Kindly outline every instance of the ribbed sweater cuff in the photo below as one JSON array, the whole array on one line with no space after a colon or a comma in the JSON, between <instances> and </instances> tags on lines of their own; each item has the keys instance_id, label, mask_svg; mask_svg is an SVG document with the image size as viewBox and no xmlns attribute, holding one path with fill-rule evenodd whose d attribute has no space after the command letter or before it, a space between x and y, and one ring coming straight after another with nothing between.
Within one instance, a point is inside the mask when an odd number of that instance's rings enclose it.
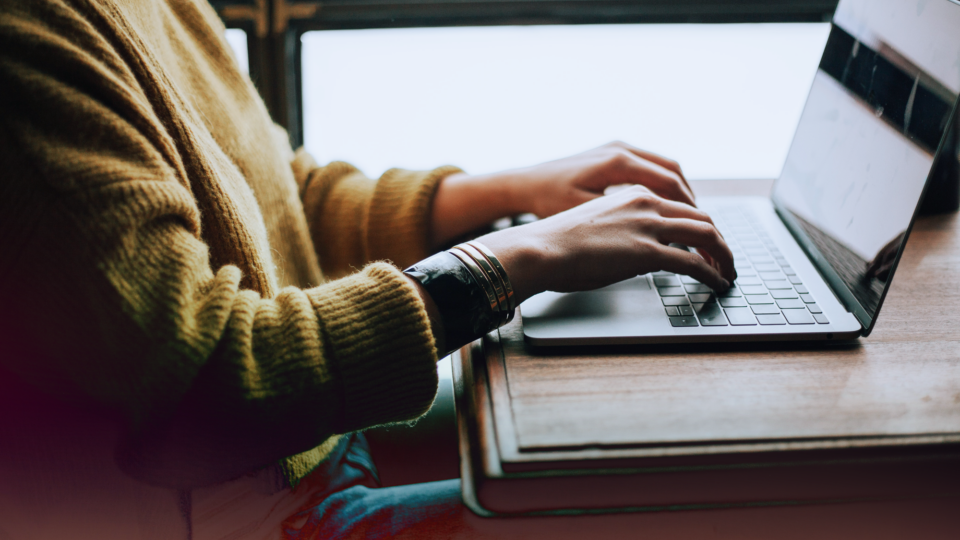
<instances>
[{"instance_id":1,"label":"ribbed sweater cuff","mask_svg":"<svg viewBox=\"0 0 960 540\"><path fill-rule=\"evenodd\" d=\"M361 272L329 283L308 293L321 321L327 357L335 362L343 397L343 413L339 431L348 432L376 425L414 419L427 411L433 402L438 386L436 362L437 354L424 304L414 287L397 268L385 263L372 263Z\"/></svg>"},{"instance_id":2,"label":"ribbed sweater cuff","mask_svg":"<svg viewBox=\"0 0 960 540\"><path fill-rule=\"evenodd\" d=\"M384 173L377 182L369 210L367 232L368 256L370 260L385 259L393 261L402 268L422 259L429 255L429 241L431 209L435 193L440 183L446 176L463 171L457 167L444 166L426 172L392 169Z\"/></svg>"}]
</instances>

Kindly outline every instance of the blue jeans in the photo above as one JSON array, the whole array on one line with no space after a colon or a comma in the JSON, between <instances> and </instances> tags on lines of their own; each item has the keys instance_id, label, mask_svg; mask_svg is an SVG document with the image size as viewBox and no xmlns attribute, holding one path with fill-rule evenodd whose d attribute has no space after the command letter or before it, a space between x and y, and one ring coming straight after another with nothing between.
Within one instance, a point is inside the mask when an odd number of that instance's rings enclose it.
<instances>
[{"instance_id":1,"label":"blue jeans","mask_svg":"<svg viewBox=\"0 0 960 540\"><path fill-rule=\"evenodd\" d=\"M284 524L285 537L295 539L344 538L443 538L473 536L464 520L466 510L461 501L459 479L384 488L380 487L376 468L371 458L369 446L362 434L356 433L344 437L326 461L311 474L309 480L313 485L322 484L315 496L317 504L298 513Z\"/></svg>"}]
</instances>

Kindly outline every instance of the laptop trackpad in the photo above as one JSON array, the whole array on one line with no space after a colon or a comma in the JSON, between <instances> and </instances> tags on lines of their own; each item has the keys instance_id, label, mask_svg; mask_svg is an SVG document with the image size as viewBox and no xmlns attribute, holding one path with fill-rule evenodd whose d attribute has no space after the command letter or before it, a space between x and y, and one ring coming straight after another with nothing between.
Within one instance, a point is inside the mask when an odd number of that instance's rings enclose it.
<instances>
[{"instance_id":1,"label":"laptop trackpad","mask_svg":"<svg viewBox=\"0 0 960 540\"><path fill-rule=\"evenodd\" d=\"M651 311L651 296L656 297L647 278L642 276L623 281L610 286L592 291L571 293L558 293L548 292L537 295L523 303L521 311L524 318L552 319L573 317L581 320L587 318L608 318L623 315L637 316Z\"/></svg>"}]
</instances>

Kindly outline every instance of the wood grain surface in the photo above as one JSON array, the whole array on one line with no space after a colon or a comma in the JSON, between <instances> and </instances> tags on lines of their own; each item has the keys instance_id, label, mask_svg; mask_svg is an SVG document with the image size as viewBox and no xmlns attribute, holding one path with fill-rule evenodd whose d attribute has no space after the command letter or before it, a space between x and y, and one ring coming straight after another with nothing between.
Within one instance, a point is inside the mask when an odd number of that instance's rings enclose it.
<instances>
[{"instance_id":1,"label":"wood grain surface","mask_svg":"<svg viewBox=\"0 0 960 540\"><path fill-rule=\"evenodd\" d=\"M651 455L651 449L698 447L788 446L825 448L846 445L894 444L911 440L956 442L960 436L960 326L955 311L960 302L960 239L956 214L921 218L916 225L872 335L847 345L752 344L695 346L652 346L534 349L524 344L520 318L484 340L497 444L503 461L521 461ZM768 181L696 183L699 194L762 194L770 190Z\"/></svg>"}]
</instances>

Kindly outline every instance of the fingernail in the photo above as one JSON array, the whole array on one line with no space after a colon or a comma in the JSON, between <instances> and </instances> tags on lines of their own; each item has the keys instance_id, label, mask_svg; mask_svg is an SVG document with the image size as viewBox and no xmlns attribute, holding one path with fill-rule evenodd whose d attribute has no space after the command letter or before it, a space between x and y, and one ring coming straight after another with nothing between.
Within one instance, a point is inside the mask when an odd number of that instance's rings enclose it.
<instances>
[{"instance_id":1,"label":"fingernail","mask_svg":"<svg viewBox=\"0 0 960 540\"><path fill-rule=\"evenodd\" d=\"M724 290L729 289L731 285L730 282L724 279L722 282Z\"/></svg>"}]
</instances>

